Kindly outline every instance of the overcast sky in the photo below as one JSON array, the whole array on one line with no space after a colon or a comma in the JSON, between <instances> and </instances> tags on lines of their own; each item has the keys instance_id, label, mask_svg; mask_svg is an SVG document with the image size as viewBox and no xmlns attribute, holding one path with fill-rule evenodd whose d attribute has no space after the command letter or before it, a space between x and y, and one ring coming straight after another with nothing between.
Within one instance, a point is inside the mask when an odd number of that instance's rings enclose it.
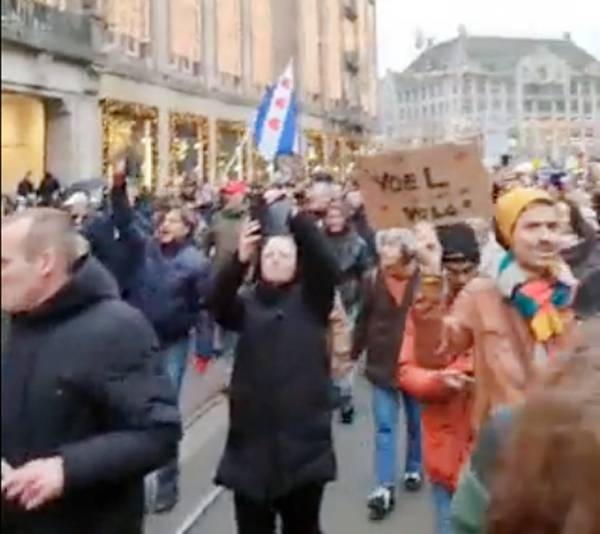
<instances>
[{"instance_id":1,"label":"overcast sky","mask_svg":"<svg viewBox=\"0 0 600 534\"><path fill-rule=\"evenodd\" d=\"M484 35L561 38L564 32L570 32L574 41L600 59L600 0L572 0L557 2L546 0L496 0L492 2L480 0L377 0L377 11L379 66L380 74L388 69L403 70L418 53L415 47L415 35L419 28L426 37L433 37L437 42L457 36L459 24L464 24L469 35Z\"/></svg>"}]
</instances>

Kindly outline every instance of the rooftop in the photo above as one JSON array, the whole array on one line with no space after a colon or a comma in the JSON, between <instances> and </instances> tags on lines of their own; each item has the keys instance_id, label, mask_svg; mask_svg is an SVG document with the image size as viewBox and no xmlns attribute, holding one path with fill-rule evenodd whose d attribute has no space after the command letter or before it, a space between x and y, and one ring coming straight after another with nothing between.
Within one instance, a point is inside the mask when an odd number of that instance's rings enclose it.
<instances>
[{"instance_id":1,"label":"rooftop","mask_svg":"<svg viewBox=\"0 0 600 534\"><path fill-rule=\"evenodd\" d=\"M561 39L544 39L470 36L465 35L432 46L423 52L406 70L405 74L413 74L444 70L451 70L466 62L468 66L493 73L499 73L513 70L521 58L537 51L542 48L566 61L575 70L581 71L592 64L598 64L598 59L593 56L567 38Z\"/></svg>"}]
</instances>

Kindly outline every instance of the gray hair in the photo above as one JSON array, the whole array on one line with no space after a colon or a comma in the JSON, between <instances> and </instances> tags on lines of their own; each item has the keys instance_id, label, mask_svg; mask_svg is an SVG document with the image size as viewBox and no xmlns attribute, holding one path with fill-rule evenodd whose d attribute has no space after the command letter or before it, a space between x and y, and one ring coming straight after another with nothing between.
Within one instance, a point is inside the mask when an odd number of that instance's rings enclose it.
<instances>
[{"instance_id":1,"label":"gray hair","mask_svg":"<svg viewBox=\"0 0 600 534\"><path fill-rule=\"evenodd\" d=\"M4 218L1 223L4 228L20 221L30 223L23 243L25 257L29 260L34 259L47 249L52 248L57 251L63 257L68 268L72 268L79 259L89 253L89 242L78 233L67 213L53 208L38 207L27 209Z\"/></svg>"},{"instance_id":2,"label":"gray hair","mask_svg":"<svg viewBox=\"0 0 600 534\"><path fill-rule=\"evenodd\" d=\"M391 228L378 231L376 235L376 246L379 253L384 245L395 245L402 249L403 255L411 257L416 254L417 245L415 237L411 230L403 228Z\"/></svg>"}]
</instances>

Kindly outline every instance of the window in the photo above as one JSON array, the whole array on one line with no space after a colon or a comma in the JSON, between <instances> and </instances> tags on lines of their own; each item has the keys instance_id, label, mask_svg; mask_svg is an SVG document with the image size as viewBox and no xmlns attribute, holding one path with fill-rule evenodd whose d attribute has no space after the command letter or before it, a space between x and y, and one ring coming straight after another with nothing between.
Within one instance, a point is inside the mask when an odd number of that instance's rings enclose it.
<instances>
[{"instance_id":1,"label":"window","mask_svg":"<svg viewBox=\"0 0 600 534\"><path fill-rule=\"evenodd\" d=\"M513 99L508 99L506 102L506 109L508 113L514 113L515 109L515 103Z\"/></svg>"},{"instance_id":2,"label":"window","mask_svg":"<svg viewBox=\"0 0 600 534\"><path fill-rule=\"evenodd\" d=\"M462 110L465 113L472 113L473 109L473 105L471 100L469 99L465 99L464 101L463 99Z\"/></svg>"},{"instance_id":3,"label":"window","mask_svg":"<svg viewBox=\"0 0 600 534\"><path fill-rule=\"evenodd\" d=\"M592 115L592 102L588 100L587 99L584 103L584 114L587 115Z\"/></svg>"},{"instance_id":4,"label":"window","mask_svg":"<svg viewBox=\"0 0 600 534\"><path fill-rule=\"evenodd\" d=\"M435 85L430 85L428 89L429 89L429 96L430 98L434 98L435 96Z\"/></svg>"},{"instance_id":5,"label":"window","mask_svg":"<svg viewBox=\"0 0 600 534\"><path fill-rule=\"evenodd\" d=\"M444 104L440 102L439 104L438 102L438 115L441 116L444 114Z\"/></svg>"},{"instance_id":6,"label":"window","mask_svg":"<svg viewBox=\"0 0 600 534\"><path fill-rule=\"evenodd\" d=\"M571 112L578 112L579 110L579 104L578 100L571 100L570 107Z\"/></svg>"},{"instance_id":7,"label":"window","mask_svg":"<svg viewBox=\"0 0 600 534\"><path fill-rule=\"evenodd\" d=\"M479 94L482 94L486 92L486 84L484 79L479 79L477 85L477 89Z\"/></svg>"},{"instance_id":8,"label":"window","mask_svg":"<svg viewBox=\"0 0 600 534\"><path fill-rule=\"evenodd\" d=\"M423 117L427 117L428 115L428 108L425 106L423 106L422 111L422 115Z\"/></svg>"},{"instance_id":9,"label":"window","mask_svg":"<svg viewBox=\"0 0 600 534\"><path fill-rule=\"evenodd\" d=\"M530 113L534 112L533 111L533 101L531 100L526 100L524 103L524 108L525 112Z\"/></svg>"},{"instance_id":10,"label":"window","mask_svg":"<svg viewBox=\"0 0 600 534\"><path fill-rule=\"evenodd\" d=\"M494 110L497 111L501 109L502 108L502 104L500 100L497 98L495 98L492 105Z\"/></svg>"},{"instance_id":11,"label":"window","mask_svg":"<svg viewBox=\"0 0 600 534\"><path fill-rule=\"evenodd\" d=\"M561 113L561 114L565 112L565 101L563 100L557 100L555 103L555 108L556 112Z\"/></svg>"},{"instance_id":12,"label":"window","mask_svg":"<svg viewBox=\"0 0 600 534\"><path fill-rule=\"evenodd\" d=\"M571 81L570 88L570 92L572 95L576 95L578 92L578 83L575 81Z\"/></svg>"},{"instance_id":13,"label":"window","mask_svg":"<svg viewBox=\"0 0 600 534\"><path fill-rule=\"evenodd\" d=\"M472 84L471 80L469 79L465 79L463 82L463 92L468 94L471 92Z\"/></svg>"},{"instance_id":14,"label":"window","mask_svg":"<svg viewBox=\"0 0 600 534\"><path fill-rule=\"evenodd\" d=\"M454 82L452 84L452 92L454 95L458 94L458 83ZM600 90L598 91L599 93L600 91Z\"/></svg>"},{"instance_id":15,"label":"window","mask_svg":"<svg viewBox=\"0 0 600 534\"><path fill-rule=\"evenodd\" d=\"M483 111L487 109L487 103L485 99L479 99L477 109L478 107L478 111Z\"/></svg>"},{"instance_id":16,"label":"window","mask_svg":"<svg viewBox=\"0 0 600 534\"><path fill-rule=\"evenodd\" d=\"M405 98L408 103L411 99L411 92L412 91L409 90L405 91Z\"/></svg>"},{"instance_id":17,"label":"window","mask_svg":"<svg viewBox=\"0 0 600 534\"><path fill-rule=\"evenodd\" d=\"M435 104L431 104L429 110L429 112L431 117L435 117L436 113L436 109Z\"/></svg>"},{"instance_id":18,"label":"window","mask_svg":"<svg viewBox=\"0 0 600 534\"><path fill-rule=\"evenodd\" d=\"M202 13L200 3L196 0L173 0L169 5L169 31L171 63L174 67L186 72L190 72L199 71L199 64L201 60L202 25Z\"/></svg>"},{"instance_id":19,"label":"window","mask_svg":"<svg viewBox=\"0 0 600 534\"><path fill-rule=\"evenodd\" d=\"M426 99L427 97L427 88L426 86L422 86L421 91L421 95L422 99Z\"/></svg>"},{"instance_id":20,"label":"window","mask_svg":"<svg viewBox=\"0 0 600 534\"><path fill-rule=\"evenodd\" d=\"M538 103L538 111L544 113L550 113L552 110L552 105L551 101L545 100L540 100Z\"/></svg>"},{"instance_id":21,"label":"window","mask_svg":"<svg viewBox=\"0 0 600 534\"><path fill-rule=\"evenodd\" d=\"M588 81L586 81L581 84L582 94L587 95L591 94L590 93L590 82Z\"/></svg>"}]
</instances>

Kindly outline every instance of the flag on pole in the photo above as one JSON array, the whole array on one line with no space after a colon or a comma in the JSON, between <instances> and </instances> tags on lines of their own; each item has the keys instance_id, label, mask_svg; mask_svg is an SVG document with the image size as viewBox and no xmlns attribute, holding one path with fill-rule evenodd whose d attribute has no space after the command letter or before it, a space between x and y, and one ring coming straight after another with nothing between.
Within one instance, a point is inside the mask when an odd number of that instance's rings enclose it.
<instances>
[{"instance_id":1,"label":"flag on pole","mask_svg":"<svg viewBox=\"0 0 600 534\"><path fill-rule=\"evenodd\" d=\"M274 160L276 156L296 153L298 146L297 123L297 106L294 88L293 63L291 61L274 86L268 87L257 111L253 131L253 138L258 151L265 160L270 162Z\"/></svg>"}]
</instances>

